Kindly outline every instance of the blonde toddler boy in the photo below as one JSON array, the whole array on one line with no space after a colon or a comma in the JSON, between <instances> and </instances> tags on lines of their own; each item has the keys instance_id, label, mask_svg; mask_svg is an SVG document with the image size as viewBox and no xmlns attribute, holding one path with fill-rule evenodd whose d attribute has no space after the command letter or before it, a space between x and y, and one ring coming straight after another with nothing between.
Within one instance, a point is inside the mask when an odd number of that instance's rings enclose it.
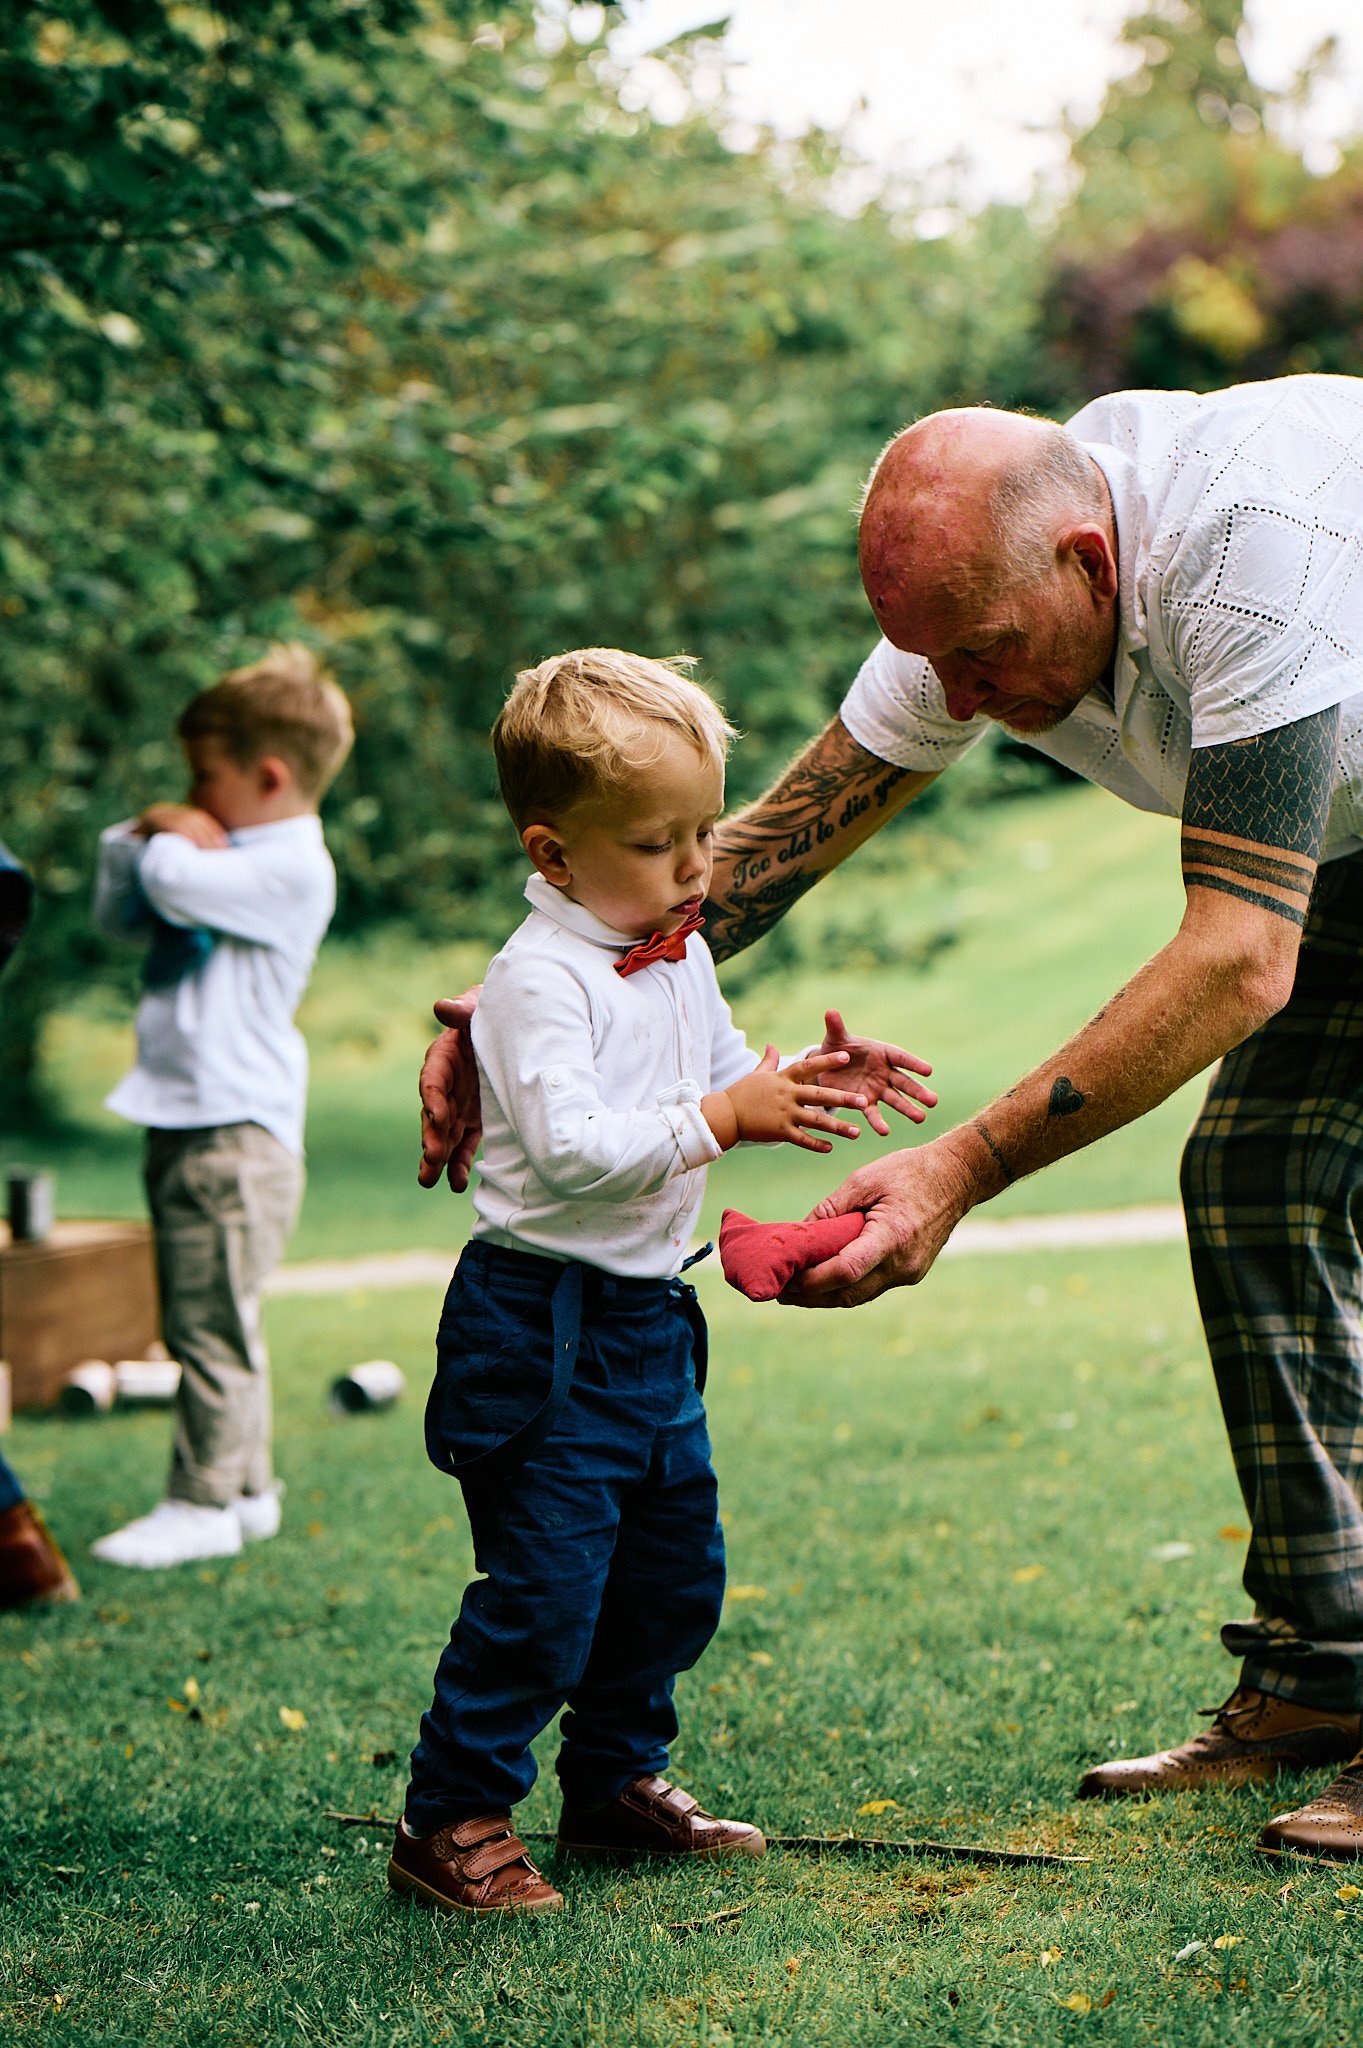
<instances>
[{"instance_id":1,"label":"blonde toddler boy","mask_svg":"<svg viewBox=\"0 0 1363 2048\"><path fill-rule=\"evenodd\" d=\"M492 735L503 795L534 871L526 886L531 913L490 965L472 1027L485 1125L475 1224L446 1296L426 1425L429 1456L462 1485L480 1576L468 1586L425 1714L389 1868L390 1883L446 1910L532 1913L562 1906L511 1827L511 1809L534 1783L531 1743L566 1701L557 1768L564 1798L558 1845L570 1853L712 1857L763 1852L757 1827L712 1816L662 1776L677 1727L673 1684L700 1656L719 1620L725 1566L704 1409L705 1329L693 1290L679 1278L710 1164L742 1139L830 1150L829 1135L857 1135L836 1113L919 1087L896 1049L859 1039L778 1068L774 1047L759 1060L732 1022L697 924L708 886L730 729L715 703L676 666L604 648L560 656L520 675Z\"/></svg>"}]
</instances>

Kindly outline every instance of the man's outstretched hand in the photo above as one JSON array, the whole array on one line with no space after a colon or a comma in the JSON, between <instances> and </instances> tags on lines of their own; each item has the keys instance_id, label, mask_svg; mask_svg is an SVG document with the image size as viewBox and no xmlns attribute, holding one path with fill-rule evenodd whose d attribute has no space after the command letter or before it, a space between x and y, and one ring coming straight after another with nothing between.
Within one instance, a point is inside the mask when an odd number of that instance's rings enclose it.
<instances>
[{"instance_id":1,"label":"man's outstretched hand","mask_svg":"<svg viewBox=\"0 0 1363 2048\"><path fill-rule=\"evenodd\" d=\"M481 1137L481 1109L477 1071L469 1029L481 988L475 986L456 999L440 999L433 1005L436 1018L445 1028L427 1049L419 1080L422 1115L422 1155L418 1170L418 1180L423 1187L437 1186L444 1172L454 1192L466 1191Z\"/></svg>"},{"instance_id":2,"label":"man's outstretched hand","mask_svg":"<svg viewBox=\"0 0 1363 2048\"><path fill-rule=\"evenodd\" d=\"M906 1049L849 1033L839 1012L832 1009L825 1011L825 1036L821 1049L826 1054L843 1051L849 1056L838 1078L842 1085L870 1098L864 1112L869 1127L879 1135L888 1136L891 1129L877 1104L884 1104L916 1123L922 1123L927 1111L937 1106L939 1096L918 1078L932 1075L931 1065Z\"/></svg>"}]
</instances>

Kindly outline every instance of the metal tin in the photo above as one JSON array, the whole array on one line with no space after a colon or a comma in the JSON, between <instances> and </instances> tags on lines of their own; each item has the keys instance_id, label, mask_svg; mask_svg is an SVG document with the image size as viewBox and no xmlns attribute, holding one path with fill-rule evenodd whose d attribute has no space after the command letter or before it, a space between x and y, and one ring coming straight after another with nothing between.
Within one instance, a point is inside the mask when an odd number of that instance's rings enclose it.
<instances>
[{"instance_id":1,"label":"metal tin","mask_svg":"<svg viewBox=\"0 0 1363 2048\"><path fill-rule=\"evenodd\" d=\"M334 1381L330 1391L330 1406L336 1414L353 1414L389 1407L397 1401L406 1386L402 1370L395 1363L385 1360L372 1360L356 1365Z\"/></svg>"},{"instance_id":2,"label":"metal tin","mask_svg":"<svg viewBox=\"0 0 1363 2048\"><path fill-rule=\"evenodd\" d=\"M55 1180L51 1172L16 1170L7 1175L7 1211L11 1236L14 1242L40 1241L50 1234L55 1218Z\"/></svg>"},{"instance_id":3,"label":"metal tin","mask_svg":"<svg viewBox=\"0 0 1363 2048\"><path fill-rule=\"evenodd\" d=\"M89 1359L78 1364L64 1379L60 1399L62 1411L71 1415L86 1415L109 1412L115 1403L116 1377L114 1367L105 1360Z\"/></svg>"}]
</instances>

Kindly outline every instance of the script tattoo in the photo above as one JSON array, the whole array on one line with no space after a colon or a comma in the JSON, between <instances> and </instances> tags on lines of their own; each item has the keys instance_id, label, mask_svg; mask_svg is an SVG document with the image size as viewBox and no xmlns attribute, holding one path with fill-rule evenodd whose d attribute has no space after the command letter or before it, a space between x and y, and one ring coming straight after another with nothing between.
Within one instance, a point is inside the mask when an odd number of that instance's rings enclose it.
<instances>
[{"instance_id":1,"label":"script tattoo","mask_svg":"<svg viewBox=\"0 0 1363 2048\"><path fill-rule=\"evenodd\" d=\"M859 821L887 811L892 793L908 774L865 751L835 722L753 807L721 825L716 834L716 875L706 907L705 937L715 959L726 959L759 939L836 862L826 854L822 865L819 854Z\"/></svg>"},{"instance_id":2,"label":"script tattoo","mask_svg":"<svg viewBox=\"0 0 1363 2048\"><path fill-rule=\"evenodd\" d=\"M1304 921L1329 812L1337 757L1338 707L1334 707L1250 740L1193 751L1183 813L1182 858L1185 886L1216 890L1266 910L1300 927Z\"/></svg>"},{"instance_id":3,"label":"script tattoo","mask_svg":"<svg viewBox=\"0 0 1363 2048\"><path fill-rule=\"evenodd\" d=\"M1068 1076L1060 1076L1054 1081L1050 1094L1048 1106L1048 1115L1054 1117L1064 1117L1075 1113L1084 1107L1088 1097L1075 1088Z\"/></svg>"}]
</instances>

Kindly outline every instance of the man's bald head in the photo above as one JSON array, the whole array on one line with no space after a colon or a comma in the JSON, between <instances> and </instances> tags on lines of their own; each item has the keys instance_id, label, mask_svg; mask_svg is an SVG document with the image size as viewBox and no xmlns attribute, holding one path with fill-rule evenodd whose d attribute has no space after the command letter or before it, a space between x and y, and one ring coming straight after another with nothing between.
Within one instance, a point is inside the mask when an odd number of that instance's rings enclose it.
<instances>
[{"instance_id":1,"label":"man's bald head","mask_svg":"<svg viewBox=\"0 0 1363 2048\"><path fill-rule=\"evenodd\" d=\"M879 457L864 494L859 540L862 575L869 600L884 625L908 600L929 594L961 602L994 595L1016 584L1035 582L1054 567L1058 542L1069 527L1090 520L1111 521L1110 500L1102 474L1078 441L1061 426L1029 416L982 407L951 409L931 414L896 436Z\"/></svg>"},{"instance_id":2,"label":"man's bald head","mask_svg":"<svg viewBox=\"0 0 1363 2048\"><path fill-rule=\"evenodd\" d=\"M1070 713L1111 667L1116 641L1119 577L1115 520L1107 480L1083 447L1061 427L1023 415L980 408L938 412L902 432L886 449L867 484L859 542L863 583L883 632L896 647L930 661L951 717L961 723L985 715L1024 736L1048 731Z\"/></svg>"}]
</instances>

